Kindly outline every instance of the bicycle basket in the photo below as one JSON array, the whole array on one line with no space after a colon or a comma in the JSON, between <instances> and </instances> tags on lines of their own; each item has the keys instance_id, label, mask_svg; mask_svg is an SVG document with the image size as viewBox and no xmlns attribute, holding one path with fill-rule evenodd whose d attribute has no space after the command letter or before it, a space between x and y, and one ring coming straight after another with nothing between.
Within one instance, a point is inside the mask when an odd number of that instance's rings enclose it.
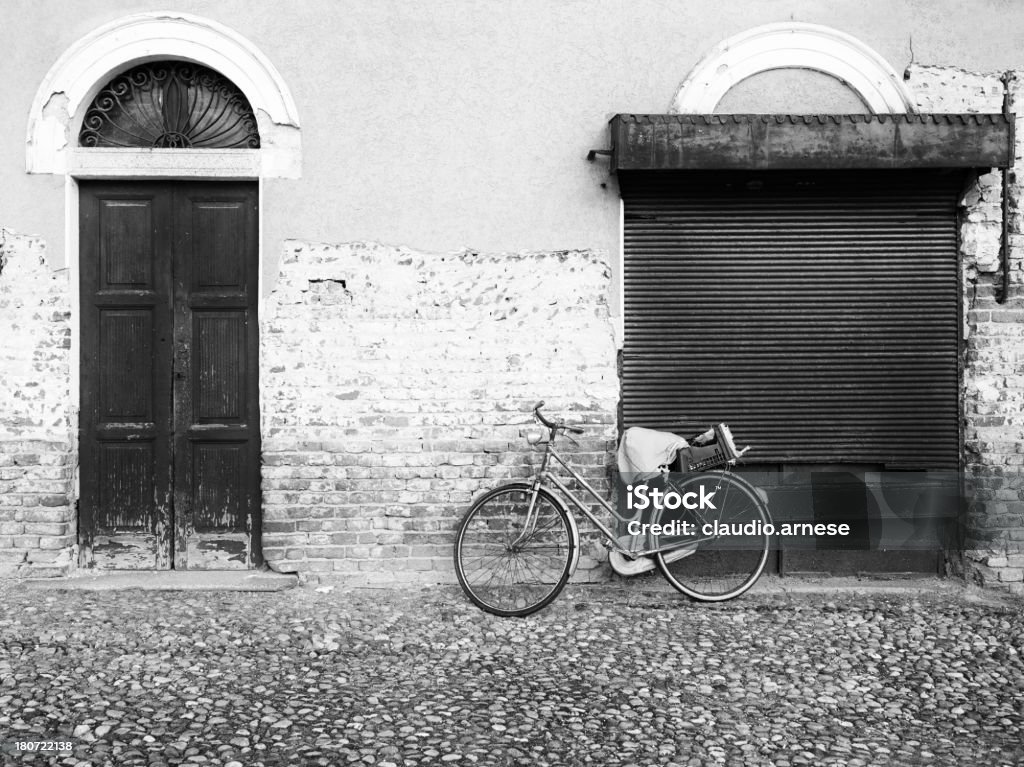
<instances>
[{"instance_id":1,"label":"bicycle basket","mask_svg":"<svg viewBox=\"0 0 1024 767\"><path fill-rule=\"evenodd\" d=\"M684 448L679 451L680 470L685 473L724 467L735 463L739 455L731 431L725 423L713 426L714 438L709 444Z\"/></svg>"}]
</instances>

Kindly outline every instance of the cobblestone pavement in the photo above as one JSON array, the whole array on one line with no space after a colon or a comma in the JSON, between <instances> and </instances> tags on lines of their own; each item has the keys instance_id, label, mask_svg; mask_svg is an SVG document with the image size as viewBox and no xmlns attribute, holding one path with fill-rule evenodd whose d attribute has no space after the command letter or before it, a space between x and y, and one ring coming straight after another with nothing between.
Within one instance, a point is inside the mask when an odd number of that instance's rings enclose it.
<instances>
[{"instance_id":1,"label":"cobblestone pavement","mask_svg":"<svg viewBox=\"0 0 1024 767\"><path fill-rule=\"evenodd\" d=\"M570 586L550 609L526 619L501 619L483 614L452 588L386 591L305 588L269 594L34 591L10 584L0 588L0 744L6 742L5 765L322 765L345 764L611 765L710 764L747 765L1024 764L1024 605L976 599L957 589L894 593L751 594L725 605L696 605L648 584L630 588ZM72 740L74 752L51 755L9 752L14 740Z\"/></svg>"}]
</instances>

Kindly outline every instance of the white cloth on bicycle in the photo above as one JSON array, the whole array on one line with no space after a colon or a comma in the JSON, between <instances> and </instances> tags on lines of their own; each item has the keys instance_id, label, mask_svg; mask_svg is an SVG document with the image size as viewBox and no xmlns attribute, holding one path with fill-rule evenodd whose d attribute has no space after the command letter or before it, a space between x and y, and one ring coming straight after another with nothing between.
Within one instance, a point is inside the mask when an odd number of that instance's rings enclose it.
<instances>
[{"instance_id":1,"label":"white cloth on bicycle","mask_svg":"<svg viewBox=\"0 0 1024 767\"><path fill-rule=\"evenodd\" d=\"M688 441L674 434L640 427L631 427L624 432L617 453L617 462L620 473L624 475L630 475L630 482L642 478L636 475L645 475L652 476L658 473L659 467L671 464L675 459L678 450L688 447Z\"/></svg>"}]
</instances>

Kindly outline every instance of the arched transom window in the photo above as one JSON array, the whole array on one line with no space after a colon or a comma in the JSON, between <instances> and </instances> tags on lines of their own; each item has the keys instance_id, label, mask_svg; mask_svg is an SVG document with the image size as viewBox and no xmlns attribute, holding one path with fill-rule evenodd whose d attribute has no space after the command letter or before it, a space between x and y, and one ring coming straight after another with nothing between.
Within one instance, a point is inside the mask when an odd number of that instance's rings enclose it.
<instances>
[{"instance_id":1,"label":"arched transom window","mask_svg":"<svg viewBox=\"0 0 1024 767\"><path fill-rule=\"evenodd\" d=\"M255 116L247 98L231 81L211 69L187 61L157 61L139 65L115 77L99 91L86 113L79 136L79 145L85 147L231 148L259 149L260 139Z\"/></svg>"}]
</instances>

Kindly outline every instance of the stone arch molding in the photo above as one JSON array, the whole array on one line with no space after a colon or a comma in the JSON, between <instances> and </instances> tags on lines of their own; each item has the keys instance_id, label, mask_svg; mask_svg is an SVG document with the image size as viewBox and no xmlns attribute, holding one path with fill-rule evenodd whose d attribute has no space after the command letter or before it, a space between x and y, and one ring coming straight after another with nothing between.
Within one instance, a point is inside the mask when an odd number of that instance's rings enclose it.
<instances>
[{"instance_id":1,"label":"stone arch molding","mask_svg":"<svg viewBox=\"0 0 1024 767\"><path fill-rule=\"evenodd\" d=\"M150 12L124 17L99 28L77 41L53 65L38 89L29 114L26 160L26 172L62 174L73 171L75 155L83 152L77 148L77 134L85 112L97 92L115 75L140 62L171 58L186 60L213 68L235 83L244 92L256 115L261 138L260 150L233 150L258 152L258 159L251 166L254 176L296 178L301 174L301 146L298 113L288 89L276 68L250 41L224 25L194 15L174 12ZM181 154L185 150L164 150Z\"/></svg>"},{"instance_id":2,"label":"stone arch molding","mask_svg":"<svg viewBox=\"0 0 1024 767\"><path fill-rule=\"evenodd\" d=\"M729 89L751 76L771 70L796 68L815 70L840 80L856 93L873 113L913 113L917 111L914 97L900 77L876 51L850 35L825 26L805 23L788 22L765 25L748 30L721 42L699 62L679 88L672 103L671 111L683 114L712 113Z\"/></svg>"}]
</instances>

